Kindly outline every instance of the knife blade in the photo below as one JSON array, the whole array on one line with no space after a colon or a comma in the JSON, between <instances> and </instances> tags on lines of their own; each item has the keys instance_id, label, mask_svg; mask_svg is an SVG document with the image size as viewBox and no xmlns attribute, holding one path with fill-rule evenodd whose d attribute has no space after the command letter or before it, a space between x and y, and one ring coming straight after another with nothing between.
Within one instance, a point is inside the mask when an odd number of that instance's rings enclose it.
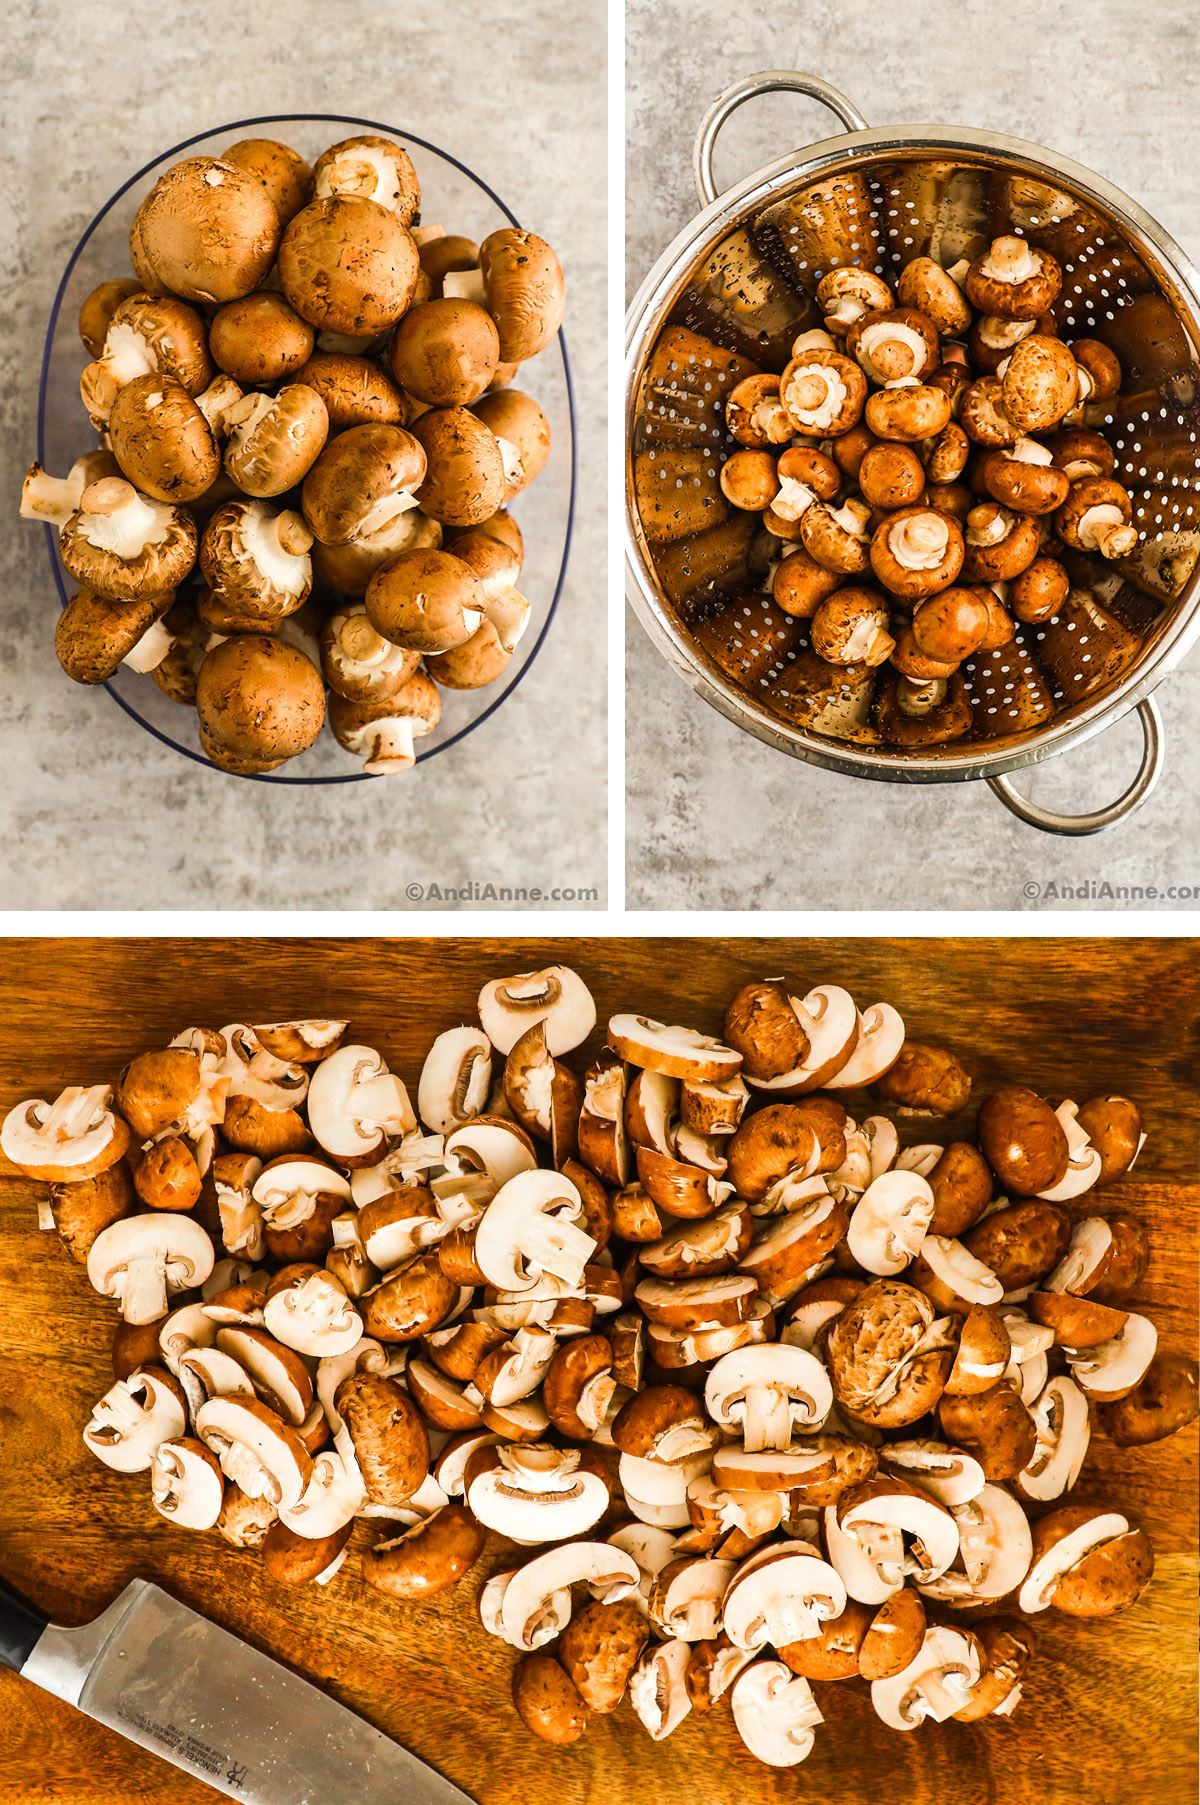
<instances>
[{"instance_id":1,"label":"knife blade","mask_svg":"<svg viewBox=\"0 0 1200 1805\"><path fill-rule=\"evenodd\" d=\"M0 1661L47 1691L243 1805L452 1805L473 1805L468 1796L433 1769L325 1693L146 1581L134 1580L99 1618L79 1629L62 1629L0 1580Z\"/></svg>"}]
</instances>

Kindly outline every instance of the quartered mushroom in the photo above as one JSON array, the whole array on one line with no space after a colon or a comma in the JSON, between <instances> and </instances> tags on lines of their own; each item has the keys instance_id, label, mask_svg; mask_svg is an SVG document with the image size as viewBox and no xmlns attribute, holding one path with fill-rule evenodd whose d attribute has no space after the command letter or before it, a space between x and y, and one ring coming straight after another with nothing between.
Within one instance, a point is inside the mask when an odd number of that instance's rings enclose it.
<instances>
[{"instance_id":1,"label":"quartered mushroom","mask_svg":"<svg viewBox=\"0 0 1200 1805\"><path fill-rule=\"evenodd\" d=\"M305 1273L298 1269L291 1283L269 1291L264 1310L264 1326L278 1341L303 1355L319 1358L345 1352L357 1345L362 1335L362 1320L336 1278L328 1272Z\"/></svg>"},{"instance_id":2,"label":"quartered mushroom","mask_svg":"<svg viewBox=\"0 0 1200 1805\"><path fill-rule=\"evenodd\" d=\"M1025 1579L1032 1558L1033 1546L1029 1524L1019 1502L1001 1486L985 1484L969 1499L949 1507L958 1530L959 1545L955 1562L939 1575L928 1578L916 1577L914 1583L925 1596L954 1606L982 1604L1006 1596Z\"/></svg>"},{"instance_id":3,"label":"quartered mushroom","mask_svg":"<svg viewBox=\"0 0 1200 1805\"><path fill-rule=\"evenodd\" d=\"M1066 1348L1066 1355L1073 1379L1088 1397L1100 1402L1115 1401L1131 1392L1141 1382L1149 1368L1157 1348L1157 1331L1149 1318L1130 1312L1111 1338L1081 1349Z\"/></svg>"},{"instance_id":4,"label":"quartered mushroom","mask_svg":"<svg viewBox=\"0 0 1200 1805\"><path fill-rule=\"evenodd\" d=\"M545 1025L547 1050L556 1058L583 1043L595 1024L595 1006L587 987L574 971L564 966L551 966L543 970L492 981L481 990L478 1005L482 1026L496 1051L507 1057L520 1038L537 1022Z\"/></svg>"},{"instance_id":5,"label":"quartered mushroom","mask_svg":"<svg viewBox=\"0 0 1200 1805\"><path fill-rule=\"evenodd\" d=\"M911 1732L928 1719L941 1723L967 1706L983 1670L984 1660L977 1637L971 1631L936 1625L926 1631L919 1654L897 1675L871 1683L872 1705L883 1722L891 1728Z\"/></svg>"},{"instance_id":6,"label":"quartered mushroom","mask_svg":"<svg viewBox=\"0 0 1200 1805\"><path fill-rule=\"evenodd\" d=\"M675 1730L692 1709L686 1681L691 1645L679 1639L670 1639L647 1648L630 1678L628 1690L630 1702L643 1726L656 1742L663 1740Z\"/></svg>"},{"instance_id":7,"label":"quartered mushroom","mask_svg":"<svg viewBox=\"0 0 1200 1805\"><path fill-rule=\"evenodd\" d=\"M579 1287L585 1265L597 1243L579 1224L583 1207L579 1190L564 1176L539 1170L519 1173L504 1184L486 1209L475 1233L473 1254L488 1282L506 1291L527 1291L546 1273L572 1288Z\"/></svg>"},{"instance_id":8,"label":"quartered mushroom","mask_svg":"<svg viewBox=\"0 0 1200 1805\"><path fill-rule=\"evenodd\" d=\"M1023 1676L1034 1651L1033 1639L1026 1625L1016 1619L999 1617L982 1620L976 1625L974 1632L982 1649L985 1665L980 1678L972 1688L970 1701L953 1714L959 1721L973 1721L986 1715L1008 1716L1012 1714L1021 1696Z\"/></svg>"},{"instance_id":9,"label":"quartered mushroom","mask_svg":"<svg viewBox=\"0 0 1200 1805\"><path fill-rule=\"evenodd\" d=\"M142 1368L115 1384L94 1407L82 1434L86 1446L107 1466L119 1472L138 1472L150 1470L159 1445L183 1436L187 1428L187 1410L182 1388L172 1376L161 1369Z\"/></svg>"},{"instance_id":10,"label":"quartered mushroom","mask_svg":"<svg viewBox=\"0 0 1200 1805\"><path fill-rule=\"evenodd\" d=\"M669 1077L697 1081L721 1081L737 1075L742 1063L741 1054L712 1037L684 1027L667 1025L643 1016L617 1014L608 1023L608 1042L621 1057L644 1069Z\"/></svg>"},{"instance_id":11,"label":"quartered mushroom","mask_svg":"<svg viewBox=\"0 0 1200 1805\"><path fill-rule=\"evenodd\" d=\"M1052 1607L1078 1617L1108 1617L1133 1605L1149 1583L1154 1567L1153 1550L1145 1531L1133 1525L1124 1514L1105 1510L1101 1505L1075 1504L1060 1507L1035 1523L1033 1537L1033 1560L1018 1596L1019 1609L1030 1614Z\"/></svg>"},{"instance_id":12,"label":"quartered mushroom","mask_svg":"<svg viewBox=\"0 0 1200 1805\"><path fill-rule=\"evenodd\" d=\"M807 1681L794 1675L783 1661L762 1660L745 1667L733 1681L729 1694L736 1728L747 1748L759 1761L776 1768L793 1767L807 1758L815 1744L815 1730L824 1720Z\"/></svg>"},{"instance_id":13,"label":"quartered mushroom","mask_svg":"<svg viewBox=\"0 0 1200 1805\"><path fill-rule=\"evenodd\" d=\"M366 1582L390 1597L402 1600L425 1599L446 1590L466 1574L482 1553L486 1532L464 1505L449 1501L405 1529L402 1534L378 1542L363 1554L363 1576Z\"/></svg>"},{"instance_id":14,"label":"quartered mushroom","mask_svg":"<svg viewBox=\"0 0 1200 1805\"><path fill-rule=\"evenodd\" d=\"M888 1277L899 1274L920 1251L935 1209L931 1185L916 1173L895 1168L872 1181L857 1202L850 1217L846 1240L851 1255L864 1270Z\"/></svg>"},{"instance_id":15,"label":"quartered mushroom","mask_svg":"<svg viewBox=\"0 0 1200 1805\"><path fill-rule=\"evenodd\" d=\"M320 1061L311 1075L308 1097L308 1120L313 1134L324 1150L346 1166L368 1165L384 1147L387 1137L404 1135L416 1129L416 1118L402 1081L389 1071L380 1053L369 1047L344 1044Z\"/></svg>"},{"instance_id":16,"label":"quartered mushroom","mask_svg":"<svg viewBox=\"0 0 1200 1805\"><path fill-rule=\"evenodd\" d=\"M220 1517L224 1502L224 1479L218 1461L203 1443L190 1437L181 1437L161 1442L156 1450L151 1467L151 1497L155 1511L179 1527L203 1531L215 1527Z\"/></svg>"}]
</instances>

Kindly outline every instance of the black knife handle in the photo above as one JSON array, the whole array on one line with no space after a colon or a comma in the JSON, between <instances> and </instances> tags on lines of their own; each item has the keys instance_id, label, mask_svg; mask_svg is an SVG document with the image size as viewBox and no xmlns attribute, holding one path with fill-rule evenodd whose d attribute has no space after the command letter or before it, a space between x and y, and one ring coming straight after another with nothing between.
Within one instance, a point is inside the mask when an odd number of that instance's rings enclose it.
<instances>
[{"instance_id":1,"label":"black knife handle","mask_svg":"<svg viewBox=\"0 0 1200 1805\"><path fill-rule=\"evenodd\" d=\"M49 1618L0 1577L0 1664L20 1673L49 1623Z\"/></svg>"}]
</instances>

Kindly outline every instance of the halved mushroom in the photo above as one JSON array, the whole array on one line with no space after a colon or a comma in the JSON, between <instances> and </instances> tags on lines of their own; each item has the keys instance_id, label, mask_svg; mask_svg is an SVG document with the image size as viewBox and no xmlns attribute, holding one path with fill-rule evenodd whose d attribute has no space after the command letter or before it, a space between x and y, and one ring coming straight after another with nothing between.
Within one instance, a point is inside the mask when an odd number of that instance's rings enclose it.
<instances>
[{"instance_id":1,"label":"halved mushroom","mask_svg":"<svg viewBox=\"0 0 1200 1805\"><path fill-rule=\"evenodd\" d=\"M993 1305L972 1303L965 1315L960 1317L959 1342L953 1366L945 1388L947 1396L975 1395L986 1391L1006 1376L1012 1353L1008 1332L1003 1320Z\"/></svg>"},{"instance_id":2,"label":"halved mushroom","mask_svg":"<svg viewBox=\"0 0 1200 1805\"><path fill-rule=\"evenodd\" d=\"M978 1461L961 1449L937 1440L918 1438L887 1443L879 1452L879 1462L885 1471L909 1480L940 1504L951 1509L978 1496L985 1483L983 1471Z\"/></svg>"},{"instance_id":3,"label":"halved mushroom","mask_svg":"<svg viewBox=\"0 0 1200 1805\"><path fill-rule=\"evenodd\" d=\"M433 1597L456 1583L475 1564L484 1547L485 1531L463 1504L447 1503L405 1530L400 1536L381 1541L363 1553L363 1576L369 1584L390 1597L405 1600Z\"/></svg>"},{"instance_id":4,"label":"halved mushroom","mask_svg":"<svg viewBox=\"0 0 1200 1805\"><path fill-rule=\"evenodd\" d=\"M1067 1359L1073 1378L1086 1394L1099 1402L1115 1401L1131 1392L1144 1378L1157 1349L1157 1331L1149 1318L1130 1312L1111 1338L1082 1349L1067 1348Z\"/></svg>"},{"instance_id":5,"label":"halved mushroom","mask_svg":"<svg viewBox=\"0 0 1200 1805\"><path fill-rule=\"evenodd\" d=\"M1036 1432L1035 1452L1028 1464L1014 1479L1013 1484L1022 1497L1032 1501L1044 1501L1056 1498L1075 1487L1091 1438L1086 1396L1068 1376L1056 1376L1050 1379L1030 1409Z\"/></svg>"},{"instance_id":6,"label":"halved mushroom","mask_svg":"<svg viewBox=\"0 0 1200 1805\"><path fill-rule=\"evenodd\" d=\"M130 1146L129 1126L113 1108L113 1087L99 1086L66 1088L53 1104L37 1098L17 1104L8 1112L0 1129L0 1152L27 1177L57 1184L75 1184L109 1171L124 1157Z\"/></svg>"},{"instance_id":7,"label":"halved mushroom","mask_svg":"<svg viewBox=\"0 0 1200 1805\"><path fill-rule=\"evenodd\" d=\"M762 1660L745 1667L731 1684L730 1697L736 1727L747 1748L759 1761L776 1768L793 1767L807 1758L815 1744L815 1727L825 1722L806 1679L794 1676L783 1661Z\"/></svg>"},{"instance_id":8,"label":"halved mushroom","mask_svg":"<svg viewBox=\"0 0 1200 1805\"><path fill-rule=\"evenodd\" d=\"M320 1358L349 1351L361 1339L362 1325L360 1317L337 1279L327 1272L315 1272L307 1275L299 1267L291 1284L271 1289L264 1311L264 1326L280 1343L304 1355Z\"/></svg>"},{"instance_id":9,"label":"halved mushroom","mask_svg":"<svg viewBox=\"0 0 1200 1805\"><path fill-rule=\"evenodd\" d=\"M425 1125L435 1132L448 1134L484 1111L490 1090L492 1069L491 1050L487 1037L478 1030L464 1027L445 1031L436 1038L423 1066L418 1087L418 1112Z\"/></svg>"},{"instance_id":10,"label":"halved mushroom","mask_svg":"<svg viewBox=\"0 0 1200 1805\"><path fill-rule=\"evenodd\" d=\"M946 1571L929 1579L917 1578L915 1582L923 1595L957 1606L976 1606L1005 1596L1024 1580L1032 1558L1032 1536L1022 1506L1001 1486L984 1484L973 1497L951 1507L951 1513L958 1528L959 1546L956 1560Z\"/></svg>"},{"instance_id":11,"label":"halved mushroom","mask_svg":"<svg viewBox=\"0 0 1200 1805\"><path fill-rule=\"evenodd\" d=\"M538 1171L520 1172L503 1185L487 1208L475 1234L474 1256L488 1281L504 1290L519 1292L529 1290L543 1274L552 1274L570 1287L579 1287L585 1264L597 1243L577 1225L582 1214L582 1200L577 1187L561 1174Z\"/></svg>"},{"instance_id":12,"label":"halved mushroom","mask_svg":"<svg viewBox=\"0 0 1200 1805\"><path fill-rule=\"evenodd\" d=\"M684 1555L672 1559L657 1574L649 1599L649 1617L661 1633L690 1642L713 1638L721 1631L723 1597L737 1569L737 1563L730 1560Z\"/></svg>"},{"instance_id":13,"label":"halved mushroom","mask_svg":"<svg viewBox=\"0 0 1200 1805\"><path fill-rule=\"evenodd\" d=\"M614 1061L593 1066L586 1076L583 1102L578 1125L579 1158L607 1184L626 1186L630 1178L629 1143L625 1125L626 1069L622 1062Z\"/></svg>"},{"instance_id":14,"label":"halved mushroom","mask_svg":"<svg viewBox=\"0 0 1200 1805\"><path fill-rule=\"evenodd\" d=\"M199 1439L217 1456L223 1473L249 1496L266 1498L278 1508L290 1508L299 1501L311 1476L312 1460L293 1428L262 1402L241 1397L219 1397L208 1400L197 1413L195 1427Z\"/></svg>"},{"instance_id":15,"label":"halved mushroom","mask_svg":"<svg viewBox=\"0 0 1200 1805\"><path fill-rule=\"evenodd\" d=\"M608 1506L610 1490L606 1467L590 1448L555 1449L544 1443L528 1443L522 1446L500 1445L478 1448L468 1459L465 1478L467 1504L480 1522L525 1546L577 1537L595 1524ZM605 1549L606 1557L635 1566L631 1559ZM636 1574L630 1574L631 1586L636 1584Z\"/></svg>"},{"instance_id":16,"label":"halved mushroom","mask_svg":"<svg viewBox=\"0 0 1200 1805\"><path fill-rule=\"evenodd\" d=\"M623 1455L671 1464L708 1452L717 1438L715 1429L706 1420L700 1400L687 1388L675 1385L655 1385L634 1393L624 1404L614 1420L611 1430L613 1443Z\"/></svg>"},{"instance_id":17,"label":"halved mushroom","mask_svg":"<svg viewBox=\"0 0 1200 1805\"><path fill-rule=\"evenodd\" d=\"M553 1426L569 1441L586 1441L592 1439L603 1424L616 1391L617 1380L614 1374L614 1350L611 1341L603 1335L586 1335L568 1340L554 1353L543 1382L543 1402Z\"/></svg>"},{"instance_id":18,"label":"halved mushroom","mask_svg":"<svg viewBox=\"0 0 1200 1805\"><path fill-rule=\"evenodd\" d=\"M189 1216L166 1211L128 1217L112 1223L95 1238L87 1258L88 1277L95 1290L118 1301L125 1321L135 1324L151 1323L166 1313L168 1296L202 1283L214 1266L214 1249L205 1230Z\"/></svg>"},{"instance_id":19,"label":"halved mushroom","mask_svg":"<svg viewBox=\"0 0 1200 1805\"><path fill-rule=\"evenodd\" d=\"M655 1741L662 1741L674 1731L692 1708L686 1684L686 1677L691 1645L676 1638L650 1646L644 1653L630 1678L628 1690L630 1701L641 1723Z\"/></svg>"},{"instance_id":20,"label":"halved mushroom","mask_svg":"<svg viewBox=\"0 0 1200 1805\"><path fill-rule=\"evenodd\" d=\"M1032 1614L1052 1606L1076 1617L1107 1617L1132 1606L1145 1590L1154 1571L1153 1550L1145 1531L1133 1525L1124 1514L1106 1511L1098 1504L1070 1504L1051 1512L1034 1525L1032 1564L1018 1596L1019 1609Z\"/></svg>"},{"instance_id":21,"label":"halved mushroom","mask_svg":"<svg viewBox=\"0 0 1200 1805\"><path fill-rule=\"evenodd\" d=\"M872 1703L881 1720L891 1728L911 1732L928 1718L941 1723L967 1706L983 1670L984 1656L974 1632L937 1625L926 1630L920 1651L909 1665L891 1678L873 1681L871 1688Z\"/></svg>"},{"instance_id":22,"label":"halved mushroom","mask_svg":"<svg viewBox=\"0 0 1200 1805\"><path fill-rule=\"evenodd\" d=\"M723 1613L724 1630L735 1646L755 1652L772 1643L776 1647L819 1635L822 1623L841 1614L847 1603L846 1587L837 1570L802 1541L770 1549L743 1562L733 1577L725 1595Z\"/></svg>"},{"instance_id":23,"label":"halved mushroom","mask_svg":"<svg viewBox=\"0 0 1200 1805\"><path fill-rule=\"evenodd\" d=\"M866 1270L889 1278L901 1272L921 1249L935 1208L931 1185L913 1171L891 1170L874 1179L858 1201L850 1217L847 1242L852 1257Z\"/></svg>"},{"instance_id":24,"label":"halved mushroom","mask_svg":"<svg viewBox=\"0 0 1200 1805\"><path fill-rule=\"evenodd\" d=\"M224 1504L224 1481L218 1460L203 1443L184 1435L161 1442L155 1451L151 1467L151 1497L155 1510L169 1521L183 1528L205 1531L216 1526Z\"/></svg>"},{"instance_id":25,"label":"halved mushroom","mask_svg":"<svg viewBox=\"0 0 1200 1805\"><path fill-rule=\"evenodd\" d=\"M490 982L481 991L478 1004L481 1023L494 1048L503 1055L510 1054L520 1038L535 1024L544 1023L547 1049L556 1058L583 1043L595 1025L595 1005L587 986L569 966L552 966L545 969Z\"/></svg>"},{"instance_id":26,"label":"halved mushroom","mask_svg":"<svg viewBox=\"0 0 1200 1805\"><path fill-rule=\"evenodd\" d=\"M705 1385L705 1404L713 1419L726 1428L740 1429L745 1451L786 1450L791 1444L794 1430L815 1431L823 1424L834 1399L827 1371L813 1355L795 1347L770 1345L744 1348L721 1358L709 1371Z\"/></svg>"},{"instance_id":27,"label":"halved mushroom","mask_svg":"<svg viewBox=\"0 0 1200 1805\"><path fill-rule=\"evenodd\" d=\"M402 1081L389 1071L380 1053L362 1045L344 1045L324 1058L312 1074L308 1097L309 1124L318 1143L345 1166L359 1166L372 1162L388 1136L398 1136L416 1129L416 1119Z\"/></svg>"},{"instance_id":28,"label":"halved mushroom","mask_svg":"<svg viewBox=\"0 0 1200 1805\"><path fill-rule=\"evenodd\" d=\"M187 1410L183 1389L173 1375L153 1366L136 1369L128 1378L117 1382L94 1407L82 1434L85 1444L105 1465L119 1472L149 1471L159 1446L186 1434Z\"/></svg>"}]
</instances>

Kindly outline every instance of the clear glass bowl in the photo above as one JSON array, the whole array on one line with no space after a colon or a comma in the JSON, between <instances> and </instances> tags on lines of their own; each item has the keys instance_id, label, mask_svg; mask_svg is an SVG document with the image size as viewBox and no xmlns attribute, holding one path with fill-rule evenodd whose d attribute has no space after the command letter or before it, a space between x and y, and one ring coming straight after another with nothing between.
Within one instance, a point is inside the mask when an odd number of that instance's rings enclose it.
<instances>
[{"instance_id":1,"label":"clear glass bowl","mask_svg":"<svg viewBox=\"0 0 1200 1805\"><path fill-rule=\"evenodd\" d=\"M79 376L89 356L76 331L80 303L103 279L129 274L128 231L139 204L166 168L186 155L215 155L243 135L277 136L312 161L330 143L362 131L400 140L412 155L422 186L422 218L478 240L502 226L521 223L488 185L449 152L400 128L348 115L273 115L239 120L182 141L131 176L101 208L72 251L54 298L45 340L38 404L37 461L55 476L64 475L74 460L96 442L79 395ZM576 486L576 417L567 347L562 333L518 378L534 394L551 422L552 455L537 481L513 506L524 536L525 560L519 587L532 606L532 619L500 683L473 691L441 690L443 709L438 729L418 744L419 764L447 750L488 719L514 692L542 646L558 605L570 550ZM120 708L162 744L212 769L200 747L195 711L170 701L149 678L123 668L104 686ZM325 729L313 747L277 772L254 777L250 781L301 785L369 781ZM63 607L75 586L59 560L57 531L44 528L53 577Z\"/></svg>"}]
</instances>

